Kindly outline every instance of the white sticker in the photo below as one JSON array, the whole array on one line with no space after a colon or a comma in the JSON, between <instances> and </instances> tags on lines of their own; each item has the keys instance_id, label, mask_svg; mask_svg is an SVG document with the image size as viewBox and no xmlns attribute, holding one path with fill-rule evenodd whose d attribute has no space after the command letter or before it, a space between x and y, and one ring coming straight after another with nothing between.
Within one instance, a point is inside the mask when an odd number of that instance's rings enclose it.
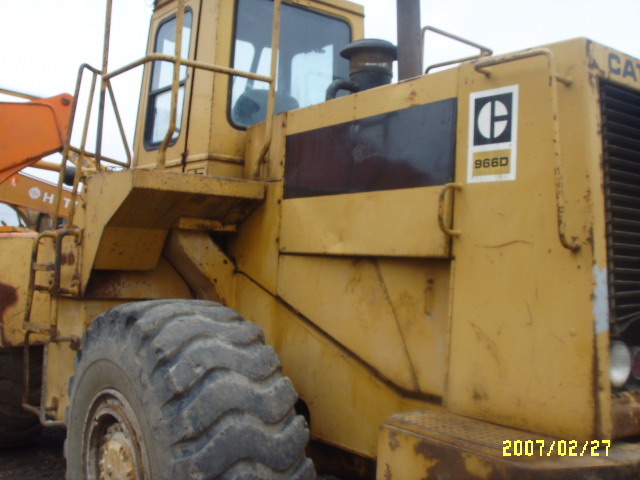
<instances>
[{"instance_id":1,"label":"white sticker","mask_svg":"<svg viewBox=\"0 0 640 480\"><path fill-rule=\"evenodd\" d=\"M470 98L468 171L467 183L502 181L515 180L517 168L518 105L518 97L519 85L515 85L496 89L471 93Z\"/></svg>"},{"instance_id":2,"label":"white sticker","mask_svg":"<svg viewBox=\"0 0 640 480\"><path fill-rule=\"evenodd\" d=\"M609 331L609 306L607 274L607 269L601 269L595 264L592 269L595 282L593 296L593 313L595 321L595 335Z\"/></svg>"}]
</instances>

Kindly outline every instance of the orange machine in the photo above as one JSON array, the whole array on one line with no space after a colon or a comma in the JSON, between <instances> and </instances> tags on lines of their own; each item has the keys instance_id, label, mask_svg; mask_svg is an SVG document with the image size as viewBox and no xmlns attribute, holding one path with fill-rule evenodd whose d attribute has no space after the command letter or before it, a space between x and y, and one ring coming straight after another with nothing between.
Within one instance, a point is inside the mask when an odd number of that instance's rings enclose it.
<instances>
[{"instance_id":1,"label":"orange machine","mask_svg":"<svg viewBox=\"0 0 640 480\"><path fill-rule=\"evenodd\" d=\"M52 214L55 208L56 202L57 186L38 178L21 173L12 176L9 180L0 184L0 202L34 211ZM59 216L64 218L67 216L71 203L71 193L63 188Z\"/></svg>"},{"instance_id":2,"label":"orange machine","mask_svg":"<svg viewBox=\"0 0 640 480\"><path fill-rule=\"evenodd\" d=\"M32 98L30 102L18 103L0 103L0 184L25 167L33 164L43 157L62 150L64 142L68 136L74 101L73 95L61 94L53 97L42 99Z\"/></svg>"}]
</instances>

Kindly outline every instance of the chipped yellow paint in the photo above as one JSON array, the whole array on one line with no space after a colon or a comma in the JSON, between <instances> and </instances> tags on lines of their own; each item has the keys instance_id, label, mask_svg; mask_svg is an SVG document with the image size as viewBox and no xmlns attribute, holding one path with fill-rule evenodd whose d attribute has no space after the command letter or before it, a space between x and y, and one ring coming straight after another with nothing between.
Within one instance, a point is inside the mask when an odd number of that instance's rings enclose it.
<instances>
[{"instance_id":1,"label":"chipped yellow paint","mask_svg":"<svg viewBox=\"0 0 640 480\"><path fill-rule=\"evenodd\" d=\"M476 476L481 479L487 479L491 478L491 474L495 471L494 468L483 459L475 455L466 452L462 452L462 459L464 463L464 467L470 476Z\"/></svg>"},{"instance_id":2,"label":"chipped yellow paint","mask_svg":"<svg viewBox=\"0 0 640 480\"><path fill-rule=\"evenodd\" d=\"M416 453L418 445L414 437L404 435L400 430L392 428L383 428L380 433L378 451L379 459L376 479L381 480L424 479L430 477L425 477L426 473L438 465L442 461L435 458L430 458Z\"/></svg>"}]
</instances>

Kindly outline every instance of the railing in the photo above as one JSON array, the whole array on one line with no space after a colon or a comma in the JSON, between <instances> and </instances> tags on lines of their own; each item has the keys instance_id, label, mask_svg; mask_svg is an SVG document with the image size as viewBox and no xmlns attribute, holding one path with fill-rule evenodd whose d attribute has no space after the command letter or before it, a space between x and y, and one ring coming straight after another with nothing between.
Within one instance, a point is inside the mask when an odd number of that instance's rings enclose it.
<instances>
[{"instance_id":1,"label":"railing","mask_svg":"<svg viewBox=\"0 0 640 480\"><path fill-rule=\"evenodd\" d=\"M250 177L257 176L271 144L275 106L275 80L278 60L281 0L274 0L274 14L272 30L272 51L276 53L271 57L270 75L266 76L218 65L182 58L181 54L182 48L185 7L185 0L177 0L175 55L170 55L157 53L153 53L110 72L108 70L108 62L112 13L112 0L106 0L105 27L102 67L101 71L85 63L79 68L74 95L77 101L81 91L83 77L87 71L91 73L91 87L82 132L80 147L71 146L71 140L76 114L77 102L73 105L72 117L68 135L63 148L54 220L54 225L57 225L65 170L69 161L77 164L72 193L72 205L68 219L68 226L74 226L75 207L80 182L87 171L102 172L104 162L124 168L130 168L132 164L132 157L111 82L114 78L135 68L152 62L161 61L169 62L174 64L168 129L159 149L156 168L164 168L166 161L166 152L176 128L178 94L180 83L179 75L181 66L232 76L237 76L269 83L269 91L266 120L266 138L260 152L259 158L254 171L248 173ZM106 157L102 154L105 107L107 94L110 100L116 119L120 136L125 149L127 158L125 162ZM97 118L96 153L88 152L86 145L98 78L100 78L100 92ZM85 163L92 164L89 168L85 168Z\"/></svg>"},{"instance_id":2,"label":"railing","mask_svg":"<svg viewBox=\"0 0 640 480\"><path fill-rule=\"evenodd\" d=\"M88 170L103 171L102 161L124 168L131 168L132 157L111 83L112 79L137 67L155 61L166 61L174 64L171 92L170 123L158 153L156 168L164 168L166 161L166 151L176 127L180 66L262 81L270 84L267 108L266 138L254 174L258 173L271 143L275 105L275 82L279 44L281 0L274 0L274 17L272 31L272 46L271 73L269 77L225 67L182 58L181 53L185 0L178 0L176 43L175 56L155 53L108 73L108 61L112 8L112 0L107 0L102 70L84 64L79 67L74 94L76 100L73 104L67 138L64 143L57 187L54 224L57 228L65 174L68 162L75 163L76 167L67 226L63 228L40 233L33 246L30 275L23 325L25 331L24 354L25 367L23 371L24 383L22 406L27 410L39 415L41 422L46 425L60 425L64 423L50 420L46 414L57 407L47 407L42 401L40 406L29 405L29 356L30 336L34 333L47 336L45 343L69 342L72 349L80 349L80 339L73 335L66 337L58 335L58 309L60 296L76 296L80 294L78 284L69 289L61 288L62 248L64 238L73 237L77 247L82 242L83 230L74 227L74 218L80 182ZM102 152L105 105L108 94L127 157L126 162L105 157ZM80 147L71 146L71 141L83 79L86 72L91 73L91 84L81 137ZM50 301L49 324L45 325L32 323L31 316L35 291L49 295ZM88 152L86 144L91 120L97 82L100 77L100 91L96 145L95 153ZM38 253L43 239L49 239L54 242L53 262L38 263ZM37 272L52 272L51 285L41 285L36 282ZM38 97L1 89L1 93L35 101ZM43 398L46 398L47 376L43 375ZM93 167L86 168L84 163L91 163Z\"/></svg>"},{"instance_id":3,"label":"railing","mask_svg":"<svg viewBox=\"0 0 640 480\"><path fill-rule=\"evenodd\" d=\"M424 73L427 74L433 69L477 59L492 55L492 50L479 44L442 30L432 26L426 26L421 29L422 39L422 45L424 46L425 37L427 31L430 31L478 49L481 51L476 55L461 58L430 65L426 69Z\"/></svg>"},{"instance_id":4,"label":"railing","mask_svg":"<svg viewBox=\"0 0 640 480\"><path fill-rule=\"evenodd\" d=\"M571 87L573 79L558 74L554 56L551 50L544 48L533 49L481 60L474 65L474 69L489 78L492 74L489 69L495 66L541 56L546 58L549 72L549 84L552 113L551 118L554 160L554 172L556 200L556 207L557 227L559 239L564 248L576 253L581 247L580 238L576 235L569 237L566 224L566 209L564 171L561 153L558 88L557 84L561 83L566 87Z\"/></svg>"},{"instance_id":5,"label":"railing","mask_svg":"<svg viewBox=\"0 0 640 480\"><path fill-rule=\"evenodd\" d=\"M65 238L70 237L74 240L77 249L83 235L81 229L59 229L40 233L34 242L32 248L30 275L24 315L23 326L25 333L23 348L23 381L22 408L38 415L42 424L48 426L63 425L64 422L48 420L47 412L55 411L55 406L47 408L43 400L38 407L29 404L29 387L30 361L29 356L30 338L32 334L46 335L45 344L69 342L71 350L79 350L81 341L77 335L61 336L58 327L60 297L64 295L75 296L79 294L79 284L75 281L67 288L62 288L63 242ZM35 292L42 292L49 295L49 317L47 325L32 323L31 316ZM46 238L53 242L53 262L38 262L40 248ZM45 284L37 284L37 276L39 272L51 273L51 279ZM42 378L42 399L46 399L47 383L47 376L45 372ZM77 269L79 263L75 263Z\"/></svg>"}]
</instances>

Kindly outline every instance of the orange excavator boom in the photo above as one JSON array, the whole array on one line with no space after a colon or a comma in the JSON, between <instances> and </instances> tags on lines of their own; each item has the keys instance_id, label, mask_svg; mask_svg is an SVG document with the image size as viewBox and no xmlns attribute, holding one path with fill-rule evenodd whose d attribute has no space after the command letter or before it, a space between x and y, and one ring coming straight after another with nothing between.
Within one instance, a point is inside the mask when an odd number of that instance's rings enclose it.
<instances>
[{"instance_id":1,"label":"orange excavator boom","mask_svg":"<svg viewBox=\"0 0 640 480\"><path fill-rule=\"evenodd\" d=\"M0 184L25 167L33 164L43 157L62 150L69 133L74 101L74 97L68 94L61 94L50 98L38 99L22 103L0 103Z\"/></svg>"}]
</instances>

